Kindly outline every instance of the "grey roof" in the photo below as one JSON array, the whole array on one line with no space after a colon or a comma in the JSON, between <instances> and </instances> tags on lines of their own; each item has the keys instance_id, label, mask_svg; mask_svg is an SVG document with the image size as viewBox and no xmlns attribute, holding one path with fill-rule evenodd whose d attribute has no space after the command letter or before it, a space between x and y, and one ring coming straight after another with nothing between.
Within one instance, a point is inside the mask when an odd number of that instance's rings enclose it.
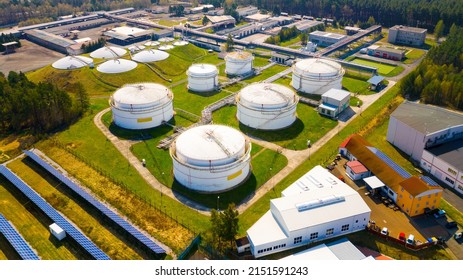
<instances>
[{"instance_id":1,"label":"grey roof","mask_svg":"<svg viewBox=\"0 0 463 280\"><path fill-rule=\"evenodd\" d=\"M328 244L326 244L330 250L334 253L339 260L360 260L365 259L366 256L361 252L346 238L343 238Z\"/></svg>"},{"instance_id":2,"label":"grey roof","mask_svg":"<svg viewBox=\"0 0 463 280\"><path fill-rule=\"evenodd\" d=\"M77 43L73 41L54 34L52 34L42 30L28 30L24 32L29 36L32 36L48 42L65 48L70 46L74 44L76 44Z\"/></svg>"},{"instance_id":3,"label":"grey roof","mask_svg":"<svg viewBox=\"0 0 463 280\"><path fill-rule=\"evenodd\" d=\"M459 170L463 170L463 139L457 139L431 148L427 150L431 153Z\"/></svg>"},{"instance_id":4,"label":"grey roof","mask_svg":"<svg viewBox=\"0 0 463 280\"><path fill-rule=\"evenodd\" d=\"M427 29L425 29L413 27L398 25L397 25L390 28L392 30L401 30L410 32L421 33L426 33L427 31Z\"/></svg>"},{"instance_id":5,"label":"grey roof","mask_svg":"<svg viewBox=\"0 0 463 280\"><path fill-rule=\"evenodd\" d=\"M384 77L379 75L376 75L374 76L367 81L367 82L376 86L377 85L382 82L385 78Z\"/></svg>"},{"instance_id":6,"label":"grey roof","mask_svg":"<svg viewBox=\"0 0 463 280\"><path fill-rule=\"evenodd\" d=\"M405 50L396 49L387 47L384 47L381 46L375 50L386 52L402 55L405 55Z\"/></svg>"},{"instance_id":7,"label":"grey roof","mask_svg":"<svg viewBox=\"0 0 463 280\"><path fill-rule=\"evenodd\" d=\"M395 118L416 130L424 134L428 134L459 125L463 125L463 115L440 107L404 101L390 116Z\"/></svg>"}]
</instances>

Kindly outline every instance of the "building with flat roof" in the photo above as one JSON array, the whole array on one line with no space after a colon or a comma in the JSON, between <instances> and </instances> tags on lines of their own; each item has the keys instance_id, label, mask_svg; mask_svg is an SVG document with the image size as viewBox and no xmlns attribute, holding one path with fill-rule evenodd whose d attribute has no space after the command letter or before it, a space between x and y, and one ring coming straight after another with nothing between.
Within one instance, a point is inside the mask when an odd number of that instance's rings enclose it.
<instances>
[{"instance_id":1,"label":"building with flat roof","mask_svg":"<svg viewBox=\"0 0 463 280\"><path fill-rule=\"evenodd\" d=\"M232 16L228 15L220 15L215 16L211 15L206 15L207 18L214 26L219 27L225 27L225 28L234 26L236 22L236 21Z\"/></svg>"},{"instance_id":2,"label":"building with flat roof","mask_svg":"<svg viewBox=\"0 0 463 280\"><path fill-rule=\"evenodd\" d=\"M403 103L391 114L388 127L387 140L392 144L408 155L414 160L419 161L421 167L446 185L453 188L463 195L463 150L462 146L463 140L463 114L444 109L436 106L415 103L407 101Z\"/></svg>"},{"instance_id":3,"label":"building with flat roof","mask_svg":"<svg viewBox=\"0 0 463 280\"><path fill-rule=\"evenodd\" d=\"M257 13L245 17L245 20L249 22L263 22L269 20L270 16L271 17L269 14L265 14Z\"/></svg>"},{"instance_id":4,"label":"building with flat roof","mask_svg":"<svg viewBox=\"0 0 463 280\"><path fill-rule=\"evenodd\" d=\"M380 57L380 58L389 59L397 61L401 61L405 56L406 51L404 50L385 47L376 45L372 45L367 48L367 54L371 56Z\"/></svg>"},{"instance_id":5,"label":"building with flat roof","mask_svg":"<svg viewBox=\"0 0 463 280\"><path fill-rule=\"evenodd\" d=\"M319 31L318 30L310 33L309 34L309 40L314 43L321 46L328 46L347 38L347 35L345 35L334 33Z\"/></svg>"},{"instance_id":6,"label":"building with flat roof","mask_svg":"<svg viewBox=\"0 0 463 280\"><path fill-rule=\"evenodd\" d=\"M318 107L318 112L323 115L333 118L335 118L346 109L349 105L351 93L345 90L332 88L323 94L322 95L321 103Z\"/></svg>"},{"instance_id":7,"label":"building with flat roof","mask_svg":"<svg viewBox=\"0 0 463 280\"><path fill-rule=\"evenodd\" d=\"M324 25L324 23L320 21L308 20L301 20L287 25L286 28L292 28L294 25L299 32L305 32L320 25Z\"/></svg>"},{"instance_id":8,"label":"building with flat roof","mask_svg":"<svg viewBox=\"0 0 463 280\"><path fill-rule=\"evenodd\" d=\"M120 45L126 45L150 39L153 33L153 30L148 30L130 26L123 26L119 27L116 27L108 31L104 32L104 35L108 37L110 42Z\"/></svg>"},{"instance_id":9,"label":"building with flat roof","mask_svg":"<svg viewBox=\"0 0 463 280\"><path fill-rule=\"evenodd\" d=\"M425 42L427 29L418 28L399 25L395 25L389 29L388 38L389 43L397 44L401 44L415 46L422 46Z\"/></svg>"},{"instance_id":10,"label":"building with flat roof","mask_svg":"<svg viewBox=\"0 0 463 280\"><path fill-rule=\"evenodd\" d=\"M236 11L238 13L239 17L244 17L255 14L259 12L257 7L253 6L249 6L245 7L237 8Z\"/></svg>"},{"instance_id":11,"label":"building with flat roof","mask_svg":"<svg viewBox=\"0 0 463 280\"><path fill-rule=\"evenodd\" d=\"M388 197L404 212L411 217L425 213L425 208L435 209L439 207L441 195L443 191L441 187L429 184L421 178L412 176L378 149L374 147L359 135L353 134L340 145L339 149L340 153L351 161L359 161L375 176L385 185L381 190Z\"/></svg>"},{"instance_id":12,"label":"building with flat roof","mask_svg":"<svg viewBox=\"0 0 463 280\"><path fill-rule=\"evenodd\" d=\"M249 242L252 254L257 258L274 253L309 244L315 242L358 231L364 230L369 220L371 211L359 194L324 168L320 166L316 166L283 191L280 198L272 199L270 203L270 210L263 215L247 232Z\"/></svg>"},{"instance_id":13,"label":"building with flat roof","mask_svg":"<svg viewBox=\"0 0 463 280\"><path fill-rule=\"evenodd\" d=\"M34 29L32 30L28 30L24 31L27 39L37 44L64 54L68 54L72 45L76 44L76 42L72 40L56 35L47 32L43 30ZM77 53L70 53L73 54L79 54Z\"/></svg>"},{"instance_id":14,"label":"building with flat roof","mask_svg":"<svg viewBox=\"0 0 463 280\"><path fill-rule=\"evenodd\" d=\"M309 260L363 260L368 258L346 238L342 238L338 240L330 243L324 244L319 245L297 253L296 253L281 259L284 260L290 261Z\"/></svg>"},{"instance_id":15,"label":"building with flat roof","mask_svg":"<svg viewBox=\"0 0 463 280\"><path fill-rule=\"evenodd\" d=\"M357 27L345 26L344 29L345 30L347 35L352 35L356 34L362 30L361 28Z\"/></svg>"}]
</instances>

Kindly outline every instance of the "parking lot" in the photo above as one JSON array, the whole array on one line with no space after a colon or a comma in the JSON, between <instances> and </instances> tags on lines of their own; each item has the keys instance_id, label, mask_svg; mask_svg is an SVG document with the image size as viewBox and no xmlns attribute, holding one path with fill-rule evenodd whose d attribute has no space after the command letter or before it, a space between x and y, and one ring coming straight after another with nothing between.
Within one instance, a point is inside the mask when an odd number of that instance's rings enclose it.
<instances>
[{"instance_id":1,"label":"parking lot","mask_svg":"<svg viewBox=\"0 0 463 280\"><path fill-rule=\"evenodd\" d=\"M377 196L373 196L367 192L363 180L352 181L346 174L343 165L346 161L342 158L331 172L337 177L342 176L347 184L356 190L362 197L372 211L370 219L375 222L379 228L387 227L389 232L389 236L397 238L402 231L407 238L409 234L414 234L416 243L424 242L431 237L441 237L445 240L448 247L457 259L463 259L463 238L457 241L453 238L453 234L462 230L457 228L447 229L445 226L450 219L445 215L437 219L432 215L421 215L411 218L400 210L395 210L391 207L386 206L382 200L381 195Z\"/></svg>"}]
</instances>

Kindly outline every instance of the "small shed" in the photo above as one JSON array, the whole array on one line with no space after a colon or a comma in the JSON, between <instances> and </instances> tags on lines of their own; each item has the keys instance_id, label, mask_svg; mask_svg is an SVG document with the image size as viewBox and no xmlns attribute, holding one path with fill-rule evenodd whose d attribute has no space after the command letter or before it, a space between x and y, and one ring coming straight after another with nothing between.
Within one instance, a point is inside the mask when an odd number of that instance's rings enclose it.
<instances>
[{"instance_id":1,"label":"small shed","mask_svg":"<svg viewBox=\"0 0 463 280\"><path fill-rule=\"evenodd\" d=\"M66 232L60 227L55 223L54 223L49 226L49 229L52 235L56 237L59 241L63 240L66 236Z\"/></svg>"},{"instance_id":2,"label":"small shed","mask_svg":"<svg viewBox=\"0 0 463 280\"><path fill-rule=\"evenodd\" d=\"M16 41L11 41L13 42L3 43L2 45L5 49L4 53L6 54L14 52L15 48L18 46L18 42Z\"/></svg>"},{"instance_id":3,"label":"small shed","mask_svg":"<svg viewBox=\"0 0 463 280\"><path fill-rule=\"evenodd\" d=\"M247 236L245 236L235 241L238 253L250 252L250 244L249 240Z\"/></svg>"},{"instance_id":4,"label":"small shed","mask_svg":"<svg viewBox=\"0 0 463 280\"><path fill-rule=\"evenodd\" d=\"M291 57L283 54L276 53L272 53L272 55L271 60L279 64L287 65L291 65L293 60L292 61Z\"/></svg>"},{"instance_id":5,"label":"small shed","mask_svg":"<svg viewBox=\"0 0 463 280\"><path fill-rule=\"evenodd\" d=\"M346 172L347 176L351 178L353 180L357 180L362 179L370 175L370 171L361 163L358 161L351 161L346 163Z\"/></svg>"},{"instance_id":6,"label":"small shed","mask_svg":"<svg viewBox=\"0 0 463 280\"><path fill-rule=\"evenodd\" d=\"M367 82L371 85L369 86L371 90L375 90L380 89L383 84L384 79L385 79L384 77L379 75L374 75L376 76L371 77Z\"/></svg>"},{"instance_id":7,"label":"small shed","mask_svg":"<svg viewBox=\"0 0 463 280\"><path fill-rule=\"evenodd\" d=\"M380 179L375 176L371 176L363 179L366 184L366 186L367 190L373 193L376 193L377 191L382 189L385 185Z\"/></svg>"},{"instance_id":8,"label":"small shed","mask_svg":"<svg viewBox=\"0 0 463 280\"><path fill-rule=\"evenodd\" d=\"M341 113L349 106L351 93L347 91L339 89L332 88L323 94L322 95L321 103L318 108L318 112L323 115L333 118L335 118Z\"/></svg>"}]
</instances>

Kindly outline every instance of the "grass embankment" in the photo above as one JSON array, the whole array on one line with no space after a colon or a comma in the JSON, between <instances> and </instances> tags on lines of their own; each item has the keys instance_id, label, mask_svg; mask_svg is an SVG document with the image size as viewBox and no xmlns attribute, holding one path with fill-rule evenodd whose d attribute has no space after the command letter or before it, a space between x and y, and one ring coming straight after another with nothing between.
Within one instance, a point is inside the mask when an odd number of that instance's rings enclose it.
<instances>
[{"instance_id":1,"label":"grass embankment","mask_svg":"<svg viewBox=\"0 0 463 280\"><path fill-rule=\"evenodd\" d=\"M405 60L402 62L406 64L411 64L415 62L417 60L421 58L426 53L424 50L416 49L412 49L406 53Z\"/></svg>"},{"instance_id":2,"label":"grass embankment","mask_svg":"<svg viewBox=\"0 0 463 280\"><path fill-rule=\"evenodd\" d=\"M0 175L0 212L7 220L11 222L21 235L37 253L42 260L74 260L83 256L78 254L79 250L65 239L60 242L53 238L49 232L48 227L52 222L49 218L44 215L34 207L24 195L23 195L10 183ZM0 259L6 259L17 258L16 254L10 246L1 246Z\"/></svg>"},{"instance_id":3,"label":"grass embankment","mask_svg":"<svg viewBox=\"0 0 463 280\"><path fill-rule=\"evenodd\" d=\"M166 60L150 63L148 64L158 72L156 73L149 69L146 65L139 63L135 69L124 73L116 74L107 74L99 72L95 68L91 69L88 67L72 70L59 70L55 69L50 65L27 74L28 78L34 82L48 81L54 83L59 87L65 90L70 90L73 85L78 82L82 83L90 96L106 96L111 94L118 88L126 84L146 82L153 82L163 84L167 86L172 83L164 80L158 73L167 79L171 79L174 83L187 78L186 73L189 66L194 63L208 63L217 64L223 62L217 58L216 54L208 54L206 51L191 44L187 44L189 45L176 47L167 51L170 55ZM127 56L126 59L131 59Z\"/></svg>"},{"instance_id":4,"label":"grass embankment","mask_svg":"<svg viewBox=\"0 0 463 280\"><path fill-rule=\"evenodd\" d=\"M263 140L274 143L287 149L300 150L307 148L307 140L309 139L313 142L315 142L337 125L337 121L321 116L313 107L300 103L297 106L297 119L290 127L274 131L264 131L251 128L241 124L236 117L237 107L235 106L230 106L224 107L213 113L213 117L214 123L222 123L239 129L244 133Z\"/></svg>"},{"instance_id":5,"label":"grass embankment","mask_svg":"<svg viewBox=\"0 0 463 280\"><path fill-rule=\"evenodd\" d=\"M74 224L83 231L83 233L87 236L112 259L142 259L138 253L121 241L122 237L117 231L110 229L101 217L96 216L97 211L83 205L72 198L69 191L67 191L66 187L60 186L60 182L39 168L30 161L26 159L12 161L8 166L13 172L20 175L22 179L50 204L57 210L65 215Z\"/></svg>"}]
</instances>

